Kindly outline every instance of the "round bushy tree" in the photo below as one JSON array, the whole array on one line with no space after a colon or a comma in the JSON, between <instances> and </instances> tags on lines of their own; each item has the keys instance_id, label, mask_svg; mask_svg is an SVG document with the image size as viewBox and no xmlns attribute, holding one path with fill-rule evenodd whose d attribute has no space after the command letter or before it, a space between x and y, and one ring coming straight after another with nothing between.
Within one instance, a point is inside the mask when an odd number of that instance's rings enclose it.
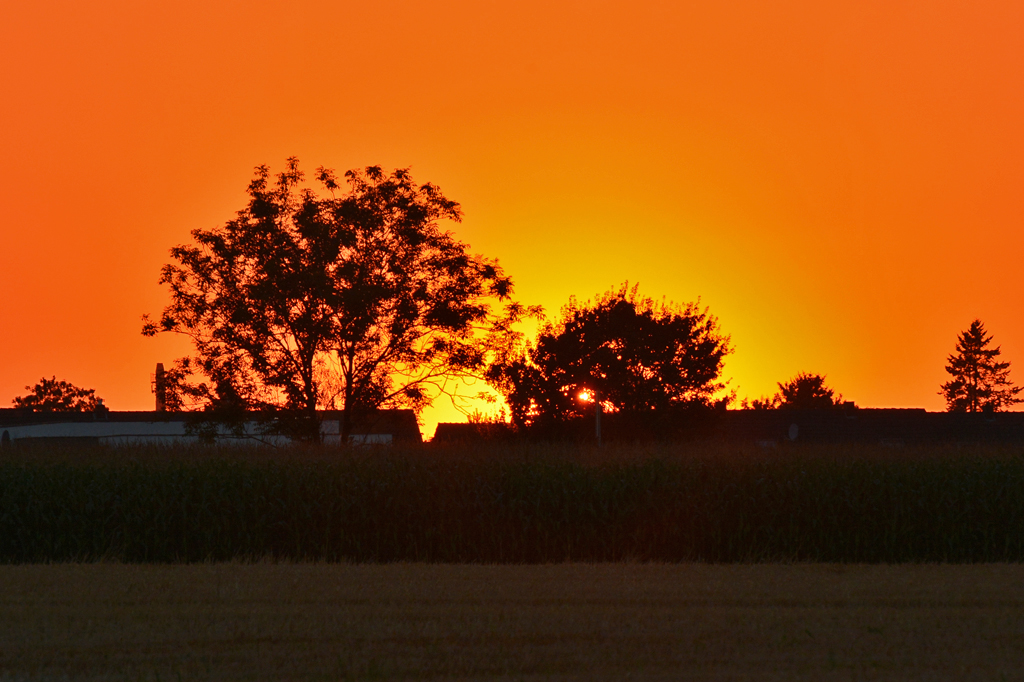
<instances>
[{"instance_id":1,"label":"round bushy tree","mask_svg":"<svg viewBox=\"0 0 1024 682\"><path fill-rule=\"evenodd\" d=\"M791 380L778 383L779 391L774 395L767 398L756 399L751 401L743 400L743 407L756 410L771 409L826 409L838 406L842 403L843 397L825 384L825 375L800 372Z\"/></svg>"},{"instance_id":2,"label":"round bushy tree","mask_svg":"<svg viewBox=\"0 0 1024 682\"><path fill-rule=\"evenodd\" d=\"M172 248L173 262L164 266L160 280L170 288L171 301L157 321L145 319L143 334L173 332L191 337L196 354L177 362L169 373L173 404L233 411L262 410L290 417L300 435L314 439L318 436L317 409L341 408L343 437L348 435L356 415L383 407L407 407L418 410L462 379L478 378L523 308L511 301L512 283L496 260L473 254L441 224L461 220L460 206L431 184L416 184L406 168L387 173L377 166L346 172L343 181L323 167L315 173L321 192L305 186L296 158L274 180L267 166L259 166L248 188L249 203L223 226L192 231L193 243Z\"/></svg>"},{"instance_id":3,"label":"round bushy tree","mask_svg":"<svg viewBox=\"0 0 1024 682\"><path fill-rule=\"evenodd\" d=\"M95 412L103 409L103 401L95 395L95 389L87 389L76 386L67 381L59 380L55 376L50 379L43 378L34 386L24 387L29 391L28 395L15 397L13 401L15 408L31 410L37 412Z\"/></svg>"},{"instance_id":4,"label":"round bushy tree","mask_svg":"<svg viewBox=\"0 0 1024 682\"><path fill-rule=\"evenodd\" d=\"M678 304L639 296L637 286L630 288L627 283L598 297L594 302L581 303L574 298L562 309L559 321L543 326L535 343L504 363L491 368L490 378L506 398L514 424L525 426L541 421L563 421L592 410L580 401L581 392L595 397L606 411L647 411L694 405L724 405L731 397L715 397L726 385L721 379L723 359L731 350L729 337L720 332L717 319L697 303Z\"/></svg>"}]
</instances>

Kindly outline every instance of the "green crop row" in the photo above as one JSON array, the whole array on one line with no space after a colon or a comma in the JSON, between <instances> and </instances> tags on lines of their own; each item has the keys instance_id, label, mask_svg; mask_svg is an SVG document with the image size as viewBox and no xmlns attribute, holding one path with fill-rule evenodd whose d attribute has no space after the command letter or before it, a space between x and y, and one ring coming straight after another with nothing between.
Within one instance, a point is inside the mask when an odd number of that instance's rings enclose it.
<instances>
[{"instance_id":1,"label":"green crop row","mask_svg":"<svg viewBox=\"0 0 1024 682\"><path fill-rule=\"evenodd\" d=\"M812 448L772 452L722 448L627 447L611 454L540 445L459 450L328 451L256 458L212 449L188 454L157 449L132 453L81 450L61 458L27 455L0 461L0 562L117 560L131 562L183 562L262 559L371 562L412 561L446 562L675 561L979 562L1024 560L1024 457L1020 452L986 449L942 452Z\"/></svg>"}]
</instances>

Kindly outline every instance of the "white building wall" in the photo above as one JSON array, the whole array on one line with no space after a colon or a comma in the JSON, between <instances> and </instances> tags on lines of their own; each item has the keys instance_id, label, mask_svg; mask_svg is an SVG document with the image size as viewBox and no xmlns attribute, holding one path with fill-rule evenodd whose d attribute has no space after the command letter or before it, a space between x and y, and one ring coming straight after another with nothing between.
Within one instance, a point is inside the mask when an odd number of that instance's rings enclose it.
<instances>
[{"instance_id":1,"label":"white building wall","mask_svg":"<svg viewBox=\"0 0 1024 682\"><path fill-rule=\"evenodd\" d=\"M96 438L100 443L121 445L146 443L159 444L192 443L201 442L201 438L187 432L186 423L181 421L136 422L101 421L49 423L19 426L0 427L0 431L6 431L11 441L34 438ZM257 422L250 422L245 425L244 435L238 436L228 427L218 427L217 442L244 445L256 445L260 444L283 445L289 443L290 439L284 436L261 434ZM341 445L340 422L336 420L325 420L320 424L324 444ZM352 434L349 441L355 444L392 444L393 434Z\"/></svg>"}]
</instances>

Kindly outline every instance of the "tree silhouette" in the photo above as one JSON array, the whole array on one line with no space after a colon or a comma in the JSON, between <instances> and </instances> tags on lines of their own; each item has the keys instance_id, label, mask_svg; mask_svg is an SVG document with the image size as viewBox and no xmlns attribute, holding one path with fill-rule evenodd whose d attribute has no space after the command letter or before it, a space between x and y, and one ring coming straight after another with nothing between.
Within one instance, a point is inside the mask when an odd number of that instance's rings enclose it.
<instances>
[{"instance_id":1,"label":"tree silhouette","mask_svg":"<svg viewBox=\"0 0 1024 682\"><path fill-rule=\"evenodd\" d=\"M749 409L761 410L768 409L827 409L840 405L842 401L842 394L835 394L834 390L826 385L824 375L800 372L792 380L777 383L779 390L773 396L750 401L744 400L742 406Z\"/></svg>"},{"instance_id":2,"label":"tree silhouette","mask_svg":"<svg viewBox=\"0 0 1024 682\"><path fill-rule=\"evenodd\" d=\"M510 300L512 283L495 260L467 253L467 247L438 225L440 220L460 221L460 206L431 184L415 185L407 169L386 174L379 166L345 172L346 191L330 169L319 168L315 174L324 194L302 187L304 176L293 157L273 182L267 165L258 167L248 188L249 204L222 227L191 232L195 243L172 248L173 263L164 266L160 281L170 287L171 301L156 323L144 317L144 335L173 331L191 337L197 354L174 364L170 372L171 404L226 411L269 410L290 418L300 436L318 439L317 408L342 408L342 434L346 439L357 416L378 407L409 407L419 410L440 393L452 391L452 380L480 375L495 350L508 343L510 325L528 311ZM505 302L496 312L491 304Z\"/></svg>"},{"instance_id":3,"label":"tree silhouette","mask_svg":"<svg viewBox=\"0 0 1024 682\"><path fill-rule=\"evenodd\" d=\"M777 404L780 409L825 409L834 407L842 403L842 396L835 394L834 390L826 385L824 375L800 372L792 379L783 383L778 383L779 390L776 396Z\"/></svg>"},{"instance_id":4,"label":"tree silhouette","mask_svg":"<svg viewBox=\"0 0 1024 682\"><path fill-rule=\"evenodd\" d=\"M967 330L959 334L954 354L949 355L945 369L953 378L941 386L940 394L945 398L948 412L977 412L985 410L999 411L1022 400L1016 397L1023 388L1014 386L1009 378L1010 363L997 360L1001 347L989 348L993 336L987 334L982 321L975 319Z\"/></svg>"},{"instance_id":5,"label":"tree silhouette","mask_svg":"<svg viewBox=\"0 0 1024 682\"><path fill-rule=\"evenodd\" d=\"M96 397L94 389L86 389L77 387L66 381L56 380L55 376L50 379L43 378L34 386L25 386L29 393L25 396L20 396L13 399L13 403L16 408L25 409L40 412L91 412L103 409L102 400Z\"/></svg>"},{"instance_id":6,"label":"tree silhouette","mask_svg":"<svg viewBox=\"0 0 1024 682\"><path fill-rule=\"evenodd\" d=\"M731 350L728 337L720 333L717 319L695 303L680 305L639 296L636 285L631 290L627 284L605 293L594 302L579 303L574 297L562 310L559 322L542 327L535 344L508 358L507 364L491 366L490 379L505 396L514 425L525 426L544 421L563 421L594 409L580 403L580 392L594 393L606 411L645 411L689 405L724 405L732 398L714 398L726 385L720 381L723 359Z\"/></svg>"}]
</instances>

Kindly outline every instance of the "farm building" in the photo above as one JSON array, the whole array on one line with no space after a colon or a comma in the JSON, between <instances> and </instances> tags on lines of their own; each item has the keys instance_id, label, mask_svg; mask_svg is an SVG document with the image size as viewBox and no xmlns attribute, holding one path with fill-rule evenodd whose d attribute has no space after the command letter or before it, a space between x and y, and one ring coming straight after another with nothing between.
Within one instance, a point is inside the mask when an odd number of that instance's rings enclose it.
<instances>
[{"instance_id":1,"label":"farm building","mask_svg":"<svg viewBox=\"0 0 1024 682\"><path fill-rule=\"evenodd\" d=\"M39 412L18 409L0 409L0 441L5 445L20 442L40 442L51 440L63 442L113 444L154 443L166 444L196 442L213 435L217 442L244 444L282 444L290 441L286 436L265 434L256 415L236 429L202 422L202 413L155 411ZM357 424L349 442L361 444L387 444L422 441L415 413L411 410L379 410ZM341 412L324 410L321 415L321 433L326 444L340 444Z\"/></svg>"},{"instance_id":2,"label":"farm building","mask_svg":"<svg viewBox=\"0 0 1024 682\"><path fill-rule=\"evenodd\" d=\"M950 442L992 442L1017 443L1024 442L1024 412L973 413L929 412L921 408L858 408L850 404L841 409L826 410L729 410L714 427L719 434L734 440L840 442L879 442L895 444Z\"/></svg>"},{"instance_id":3,"label":"farm building","mask_svg":"<svg viewBox=\"0 0 1024 682\"><path fill-rule=\"evenodd\" d=\"M432 442L437 443L469 443L487 440L506 440L514 438L515 434L510 425L498 423L462 423L442 422L437 425Z\"/></svg>"},{"instance_id":4,"label":"farm building","mask_svg":"<svg viewBox=\"0 0 1024 682\"><path fill-rule=\"evenodd\" d=\"M957 442L985 442L1024 443L1024 412L973 413L928 412L923 409L858 408L851 403L837 409L801 410L687 410L641 413L605 413L602 417L602 437L604 441L666 440L695 440L706 439L755 443L766 445L788 442L849 442L899 444ZM507 439L516 435L501 424L440 423L433 439L434 443L467 443ZM594 421L592 417L552 425L533 431L527 430L522 436L541 440L566 438L583 441L594 439Z\"/></svg>"},{"instance_id":5,"label":"farm building","mask_svg":"<svg viewBox=\"0 0 1024 682\"><path fill-rule=\"evenodd\" d=\"M214 440L220 443L281 445L291 441L287 436L270 433L267 427L273 415L252 414L252 419L230 426L210 421L205 412L176 412L167 410L167 377L163 364L158 362L151 386L155 395L155 411L110 411L101 405L95 412L37 411L25 409L0 409L0 445L51 440L89 444L185 443ZM422 439L415 412L405 409L375 410L358 422L349 437L349 442L355 444L421 443ZM341 425L343 413L337 410L319 411L321 436L325 444L341 445Z\"/></svg>"}]
</instances>

